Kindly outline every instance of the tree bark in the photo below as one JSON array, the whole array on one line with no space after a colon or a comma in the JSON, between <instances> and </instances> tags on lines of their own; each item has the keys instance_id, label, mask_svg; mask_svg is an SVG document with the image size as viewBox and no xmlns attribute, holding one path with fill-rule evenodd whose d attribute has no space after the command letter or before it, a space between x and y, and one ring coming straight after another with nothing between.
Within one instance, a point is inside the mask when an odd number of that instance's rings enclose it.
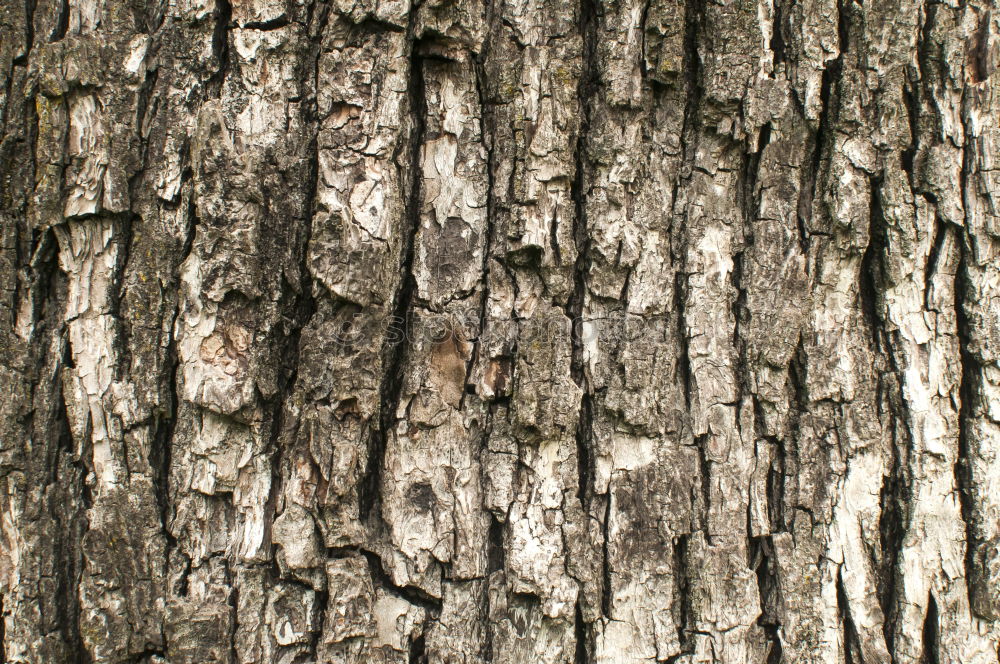
<instances>
[{"instance_id":1,"label":"tree bark","mask_svg":"<svg viewBox=\"0 0 1000 664\"><path fill-rule=\"evenodd\" d=\"M0 0L0 639L4 662L177 664L328 663L996 663L1000 654L1000 164L1000 97L995 97L1000 17L992 3L893 0L221 0Z\"/></svg>"}]
</instances>

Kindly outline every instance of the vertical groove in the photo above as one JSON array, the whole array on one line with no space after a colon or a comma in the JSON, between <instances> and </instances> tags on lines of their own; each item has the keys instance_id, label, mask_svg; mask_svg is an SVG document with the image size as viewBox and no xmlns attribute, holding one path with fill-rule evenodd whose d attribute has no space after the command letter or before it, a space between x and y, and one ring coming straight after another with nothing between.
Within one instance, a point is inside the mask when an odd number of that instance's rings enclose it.
<instances>
[{"instance_id":1,"label":"vertical groove","mask_svg":"<svg viewBox=\"0 0 1000 664\"><path fill-rule=\"evenodd\" d=\"M959 242L959 261L954 284L954 305L960 360L960 367L958 427L958 453L954 469L955 479L966 536L965 559L965 583L972 613L986 614L980 587L989 581L980 574L976 559L978 545L972 491L974 479L972 473L969 426L975 417L977 395L979 391L977 361L970 350L971 338L971 326L966 311L965 299L970 288L969 282L967 250L962 237Z\"/></svg>"},{"instance_id":2,"label":"vertical groove","mask_svg":"<svg viewBox=\"0 0 1000 664\"><path fill-rule=\"evenodd\" d=\"M7 597L6 593L0 592L0 664L7 664L6 643L6 614L5 605Z\"/></svg>"},{"instance_id":3,"label":"vertical groove","mask_svg":"<svg viewBox=\"0 0 1000 664\"><path fill-rule=\"evenodd\" d=\"M891 433L891 461L888 474L880 490L880 512L879 531L884 559L882 578L884 586L880 599L884 617L883 635L892 658L896 631L895 624L899 616L899 594L903 578L898 563L904 544L910 518L909 499L912 495L913 471L911 465L914 454L913 419L904 393L905 379L893 342L896 337L887 327L885 305L880 299L886 282L884 262L888 248L887 225L881 202L882 175L872 175L869 179L870 192L868 242L862 256L858 288L859 306L871 336L875 370L883 403L887 406Z\"/></svg>"},{"instance_id":4,"label":"vertical groove","mask_svg":"<svg viewBox=\"0 0 1000 664\"><path fill-rule=\"evenodd\" d=\"M216 20L212 38L212 51L218 62L218 68L207 82L211 92L210 96L221 98L223 85L230 65L228 36L232 14L232 6L229 0L216 0L215 16Z\"/></svg>"},{"instance_id":5,"label":"vertical groove","mask_svg":"<svg viewBox=\"0 0 1000 664\"><path fill-rule=\"evenodd\" d=\"M928 606L926 615L922 630L923 650L921 660L921 664L940 664L939 649L939 629L940 629L937 603L933 594L929 592L928 601Z\"/></svg>"},{"instance_id":6,"label":"vertical groove","mask_svg":"<svg viewBox=\"0 0 1000 664\"><path fill-rule=\"evenodd\" d=\"M843 579L843 570L841 565L837 571L836 585L837 599L837 607L843 635L843 643L845 664L865 664L861 655L860 638L856 626L851 616L849 603Z\"/></svg>"},{"instance_id":7,"label":"vertical groove","mask_svg":"<svg viewBox=\"0 0 1000 664\"><path fill-rule=\"evenodd\" d=\"M687 307L689 267L687 262L688 246L687 209L677 207L683 187L690 182L702 127L700 115L704 92L703 88L699 44L703 31L706 0L687 0L684 4L683 66L685 103L680 137L682 162L674 184L671 214L677 240L672 244L676 247L673 298L673 306L677 320L678 366L688 428L692 427L691 412L694 381L691 365L687 318ZM689 536L685 534L677 538L674 549L674 576L677 589L675 620L682 654L670 658L670 662L680 660L688 653L693 653L695 645L691 636L694 628L691 586L693 577L689 552ZM696 515L691 521L699 522L707 542L709 509L708 499L709 481L703 441L695 440L701 502L699 520ZM693 497L694 509L698 509L697 498Z\"/></svg>"},{"instance_id":8,"label":"vertical groove","mask_svg":"<svg viewBox=\"0 0 1000 664\"><path fill-rule=\"evenodd\" d=\"M766 664L776 664L781 661L782 651L780 635L780 620L776 610L780 602L777 590L776 570L772 561L772 541L770 536L763 536L752 539L750 549L752 561L752 567L756 575L761 608L761 613L758 617L756 622L766 633L768 641L768 652Z\"/></svg>"},{"instance_id":9,"label":"vertical groove","mask_svg":"<svg viewBox=\"0 0 1000 664\"><path fill-rule=\"evenodd\" d=\"M389 329L382 352L384 370L380 387L379 423L370 433L366 471L359 485L360 513L363 520L369 520L374 516L378 517L376 507L380 506L381 470L388 437L396 422L396 412L402 387L401 370L404 364L407 348L408 318L416 285L413 267L416 235L420 225L420 212L422 177L421 157L426 123L426 105L424 85L424 64L420 41L413 33L415 12L411 12L409 32L411 42L409 99L410 103L410 141L407 165L410 177L405 216L407 222L399 265L400 284L393 303L388 323Z\"/></svg>"},{"instance_id":10,"label":"vertical groove","mask_svg":"<svg viewBox=\"0 0 1000 664\"><path fill-rule=\"evenodd\" d=\"M571 197L575 205L574 238L577 253L574 268L574 288L565 310L571 321L572 350L571 367L572 378L583 391L576 435L579 468L578 495L582 501L589 500L589 492L593 471L590 450L592 443L592 396L583 355L583 320L587 289L587 274L589 267L589 243L586 199L589 191L587 150L593 98L597 93L596 49L598 10L594 0L581 0L579 7L582 37L583 60L578 90L578 101L581 117L574 154L575 176L571 185Z\"/></svg>"},{"instance_id":11,"label":"vertical groove","mask_svg":"<svg viewBox=\"0 0 1000 664\"><path fill-rule=\"evenodd\" d=\"M690 589L690 581L688 573L689 565L689 536L685 534L676 538L674 543L673 550L674 575L676 580L677 595L673 600L672 605L678 640L682 654L673 657L667 662L675 662L685 655L693 652L693 647L688 636L692 631L692 601Z\"/></svg>"},{"instance_id":12,"label":"vertical groove","mask_svg":"<svg viewBox=\"0 0 1000 664\"><path fill-rule=\"evenodd\" d=\"M587 279L589 267L589 235L587 209L587 198L590 189L589 174L588 138L594 101L599 85L596 57L599 11L597 0L580 0L579 9L582 55L581 71L577 92L580 123L573 155L575 171L570 190L575 211L573 232L576 251L573 277L574 287L566 306L566 314L570 318L572 350L571 361L571 377L582 391L575 437L577 452L578 474L577 496L586 511L592 500L592 484L594 473L592 449L593 443L593 397L585 364L583 343L585 306L587 297ZM611 604L607 550L609 533L610 495L609 491L608 508L601 523L602 539L602 563L601 610L606 617L609 613ZM586 664L592 660L589 644L587 626L583 618L581 603L578 595L575 611L576 664Z\"/></svg>"},{"instance_id":13,"label":"vertical groove","mask_svg":"<svg viewBox=\"0 0 1000 664\"><path fill-rule=\"evenodd\" d=\"M575 650L574 657L574 664L588 664L590 660L588 653L587 628L582 614L582 610L579 602L577 602L574 617Z\"/></svg>"},{"instance_id":14,"label":"vertical groove","mask_svg":"<svg viewBox=\"0 0 1000 664\"><path fill-rule=\"evenodd\" d=\"M672 214L676 221L679 238L676 260L679 267L675 272L674 295L674 308L677 318L679 349L679 368L685 400L686 410L690 412L693 377L691 373L686 318L687 276L685 272L687 244L686 227L686 211L677 209L678 196L683 185L690 177L698 142L697 137L701 124L698 117L703 93L700 77L700 60L698 50L704 0L689 0L685 5L684 61L686 102L681 137L681 147L683 154L683 163L672 195L673 207Z\"/></svg>"},{"instance_id":15,"label":"vertical groove","mask_svg":"<svg viewBox=\"0 0 1000 664\"><path fill-rule=\"evenodd\" d=\"M496 215L495 182L496 159L493 133L495 120L487 110L489 106L486 90L486 76L485 63L489 55L489 37L487 37L482 50L473 60L474 77L480 112L480 129L481 139L486 150L486 173L487 179L485 233L482 268L482 291L474 351L468 363L466 375L466 386L476 364L481 360L482 341L486 331L486 323L490 294L491 261L494 248ZM493 20L494 5L492 0L486 0L486 24L491 27ZM483 432L488 432L492 425L493 409L487 409L487 422ZM458 410L464 410L466 390L463 391ZM486 450L488 443L488 436L484 434L482 450ZM487 123L488 118L492 121Z\"/></svg>"}]
</instances>

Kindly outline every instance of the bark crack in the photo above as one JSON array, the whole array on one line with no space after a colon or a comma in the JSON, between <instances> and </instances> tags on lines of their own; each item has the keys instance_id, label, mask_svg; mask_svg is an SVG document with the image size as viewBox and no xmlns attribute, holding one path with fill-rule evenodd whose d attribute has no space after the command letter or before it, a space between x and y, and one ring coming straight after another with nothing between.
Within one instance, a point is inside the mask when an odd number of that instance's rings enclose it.
<instances>
[{"instance_id":1,"label":"bark crack","mask_svg":"<svg viewBox=\"0 0 1000 664\"><path fill-rule=\"evenodd\" d=\"M977 360L970 350L972 329L966 313L966 296L969 289L969 282L967 250L963 242L959 242L959 261L954 284L956 327L959 349L960 363L958 429L958 453L953 472L955 479L966 536L965 558L965 582L971 609L975 613L988 618L987 611L983 610L985 602L980 596L989 579L983 579L976 561L976 555L979 544L976 532L972 495L973 483L971 460L971 442L969 438L969 425L975 418L977 397L980 389L978 382L979 369Z\"/></svg>"},{"instance_id":2,"label":"bark crack","mask_svg":"<svg viewBox=\"0 0 1000 664\"><path fill-rule=\"evenodd\" d=\"M576 434L577 458L579 466L577 495L585 506L590 499L590 488L593 471L590 449L593 443L592 431L593 397L585 362L583 345L584 317L587 294L587 276L589 269L589 242L587 211L587 197L589 193L588 170L588 131L590 127L593 97L597 94L598 84L595 55L599 15L595 0L581 0L579 7L582 37L582 66L577 95L581 118L574 152L575 176L571 184L570 194L575 206L574 237L577 253L574 268L574 288L566 307L566 315L570 318L572 343L571 374L574 381L582 390Z\"/></svg>"},{"instance_id":3,"label":"bark crack","mask_svg":"<svg viewBox=\"0 0 1000 664\"><path fill-rule=\"evenodd\" d=\"M379 423L371 432L368 448L368 459L365 475L359 485L360 512L363 520L371 520L374 514L379 519L376 508L380 505L381 470L388 437L397 420L396 414L402 389L402 372L407 350L407 323L416 288L416 280L413 270L415 242L420 225L422 174L421 158L426 122L426 108L424 74L424 58L421 51L421 41L414 36L414 18L415 12L411 12L411 22L408 29L411 41L410 54L410 142L406 165L410 177L405 216L406 226L399 267L400 283L392 307L389 322L391 333L387 335L382 351L384 369L380 389Z\"/></svg>"}]
</instances>

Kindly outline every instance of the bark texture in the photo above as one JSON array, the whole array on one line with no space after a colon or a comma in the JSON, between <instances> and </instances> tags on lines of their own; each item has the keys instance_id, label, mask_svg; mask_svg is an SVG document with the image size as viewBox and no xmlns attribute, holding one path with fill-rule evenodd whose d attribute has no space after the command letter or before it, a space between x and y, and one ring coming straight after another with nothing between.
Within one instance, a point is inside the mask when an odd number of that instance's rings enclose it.
<instances>
[{"instance_id":1,"label":"bark texture","mask_svg":"<svg viewBox=\"0 0 1000 664\"><path fill-rule=\"evenodd\" d=\"M1000 11L982 0L252 0L0 0L0 661L57 663L602 664L618 663L995 664L1000 640L1000 199L1000 76Z\"/></svg>"}]
</instances>

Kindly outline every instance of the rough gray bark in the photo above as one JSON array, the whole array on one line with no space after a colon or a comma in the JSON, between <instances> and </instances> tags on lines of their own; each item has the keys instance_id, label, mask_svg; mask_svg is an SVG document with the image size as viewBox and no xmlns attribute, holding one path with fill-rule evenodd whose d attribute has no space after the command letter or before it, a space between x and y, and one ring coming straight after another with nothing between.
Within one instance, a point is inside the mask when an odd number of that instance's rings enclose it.
<instances>
[{"instance_id":1,"label":"rough gray bark","mask_svg":"<svg viewBox=\"0 0 1000 664\"><path fill-rule=\"evenodd\" d=\"M995 98L1000 15L991 3L865 0L423 0L3 0L0 4L0 286L0 638L4 662L335 663L996 663L1000 638L1000 219L995 142L1000 138L1000 99Z\"/></svg>"}]
</instances>

